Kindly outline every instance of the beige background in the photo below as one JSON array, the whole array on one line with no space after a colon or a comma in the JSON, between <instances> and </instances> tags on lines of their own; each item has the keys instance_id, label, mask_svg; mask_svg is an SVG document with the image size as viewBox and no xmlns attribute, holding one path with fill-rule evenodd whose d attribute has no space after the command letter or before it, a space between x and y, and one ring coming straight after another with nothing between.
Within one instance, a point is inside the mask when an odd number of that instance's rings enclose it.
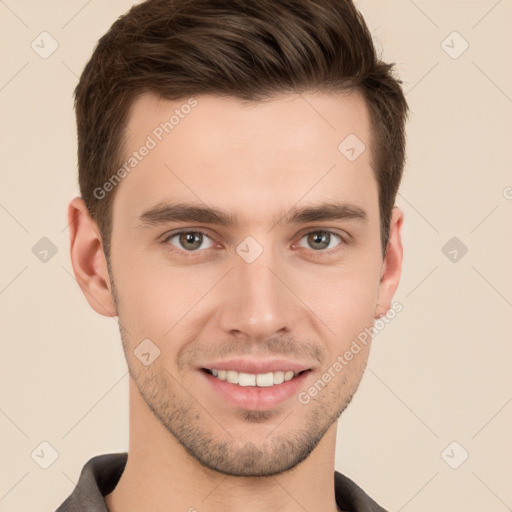
<instances>
[{"instance_id":1,"label":"beige background","mask_svg":"<svg viewBox=\"0 0 512 512\"><path fill-rule=\"evenodd\" d=\"M369 0L358 2L386 59L397 61L412 112L408 128L408 163L397 204L405 211L403 277L395 299L402 303L404 310L377 335L366 375L353 402L340 421L335 468L350 476L381 504L393 511L507 511L512 507L512 161L511 1ZM128 430L127 373L116 321L96 314L89 307L74 279L68 253L67 202L79 192L76 183L76 138L71 94L99 36L132 4L129 0L0 1L2 60L0 69L1 147L0 223L2 236L0 291L2 349L0 363L0 511L52 511L70 494L86 461L96 454L127 450ZM58 49L44 60L30 46L44 30L58 42ZM44 470L30 456L45 440L58 452L58 459ZM43 236L51 240L58 252L44 264L31 250ZM469 251L453 263L441 249L455 236ZM470 457L457 469L449 467L460 463L466 450ZM455 59L467 41L469 48Z\"/></svg>"}]
</instances>

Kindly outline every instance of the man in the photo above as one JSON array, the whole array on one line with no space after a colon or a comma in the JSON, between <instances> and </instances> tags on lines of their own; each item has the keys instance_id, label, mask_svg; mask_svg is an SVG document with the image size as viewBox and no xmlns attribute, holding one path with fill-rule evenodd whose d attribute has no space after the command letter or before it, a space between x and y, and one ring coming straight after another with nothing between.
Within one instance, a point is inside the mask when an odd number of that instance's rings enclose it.
<instances>
[{"instance_id":1,"label":"man","mask_svg":"<svg viewBox=\"0 0 512 512\"><path fill-rule=\"evenodd\" d=\"M69 203L71 258L76 278L91 307L101 315L117 316L129 371L130 437L128 453L95 456L84 466L77 487L57 511L163 512L188 511L384 511L355 483L334 470L337 421L354 394L363 375L371 342L359 336L389 311L401 275L403 214L394 204L404 165L404 128L407 106L398 80L392 76L392 66L378 60L366 24L351 2L338 0L149 0L130 9L100 40L76 87L80 197Z\"/></svg>"}]
</instances>

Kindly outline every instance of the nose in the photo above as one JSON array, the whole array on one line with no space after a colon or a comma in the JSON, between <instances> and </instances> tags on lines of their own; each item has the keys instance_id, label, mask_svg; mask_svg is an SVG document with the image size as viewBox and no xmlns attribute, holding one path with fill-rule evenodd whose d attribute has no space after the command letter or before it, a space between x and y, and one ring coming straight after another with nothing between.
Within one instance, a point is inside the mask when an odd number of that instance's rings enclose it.
<instances>
[{"instance_id":1,"label":"nose","mask_svg":"<svg viewBox=\"0 0 512 512\"><path fill-rule=\"evenodd\" d=\"M305 316L301 313L301 303L294 295L290 272L283 264L279 264L279 256L270 250L266 250L254 261L249 263L237 255L234 259L234 267L229 273L223 283L221 306L217 312L219 316L220 328L227 334L246 337L255 341L263 341L273 336L288 334L296 329L300 318Z\"/></svg>"}]
</instances>

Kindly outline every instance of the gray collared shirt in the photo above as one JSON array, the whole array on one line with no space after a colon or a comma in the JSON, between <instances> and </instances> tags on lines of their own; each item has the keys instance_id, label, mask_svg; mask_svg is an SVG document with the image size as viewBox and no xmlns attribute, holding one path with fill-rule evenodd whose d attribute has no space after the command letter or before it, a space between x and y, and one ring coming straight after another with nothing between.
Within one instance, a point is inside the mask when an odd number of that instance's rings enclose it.
<instances>
[{"instance_id":1,"label":"gray collared shirt","mask_svg":"<svg viewBox=\"0 0 512 512\"><path fill-rule=\"evenodd\" d=\"M105 502L104 497L114 490L124 470L128 456L125 452L100 455L91 458L82 469L78 483L72 493L55 512L108 512ZM386 512L359 487L347 477L336 471L334 473L335 496L338 507L343 511L356 512Z\"/></svg>"}]
</instances>

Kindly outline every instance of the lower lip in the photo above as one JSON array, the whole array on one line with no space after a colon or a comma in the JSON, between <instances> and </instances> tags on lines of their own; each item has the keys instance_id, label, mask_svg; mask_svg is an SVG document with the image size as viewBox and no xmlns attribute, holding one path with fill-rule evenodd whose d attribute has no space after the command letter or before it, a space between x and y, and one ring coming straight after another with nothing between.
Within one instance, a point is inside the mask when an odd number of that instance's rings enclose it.
<instances>
[{"instance_id":1,"label":"lower lip","mask_svg":"<svg viewBox=\"0 0 512 512\"><path fill-rule=\"evenodd\" d=\"M304 381L309 377L311 370L307 370L288 381L268 387L248 386L242 386L218 379L218 378L201 369L200 372L212 388L228 402L243 409L260 411L267 410L274 408L278 405L296 394L303 385Z\"/></svg>"}]
</instances>

